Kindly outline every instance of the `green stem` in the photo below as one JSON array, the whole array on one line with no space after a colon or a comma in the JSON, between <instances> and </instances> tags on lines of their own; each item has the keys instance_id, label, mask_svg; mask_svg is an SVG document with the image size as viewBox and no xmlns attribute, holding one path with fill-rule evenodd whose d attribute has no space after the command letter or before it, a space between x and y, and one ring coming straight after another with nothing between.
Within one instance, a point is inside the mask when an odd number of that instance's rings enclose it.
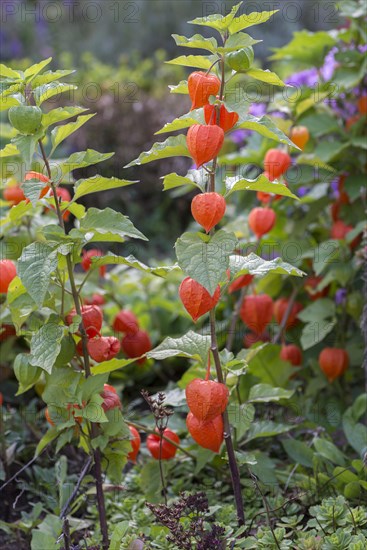
<instances>
[{"instance_id":1,"label":"green stem","mask_svg":"<svg viewBox=\"0 0 367 550\"><path fill-rule=\"evenodd\" d=\"M227 409L222 415L224 427L224 439L226 444L233 489L237 512L238 525L241 526L245 524L244 508L243 503L239 470L235 455L231 433L231 429L229 419ZM216 329L216 321L215 308L210 313L211 348L215 364L218 382L224 383L224 378L219 353ZM224 96L225 82L225 71L224 56L221 57L221 69L222 75L220 93L219 99L222 101ZM212 173L210 176L210 191L215 193L215 178L217 167L217 158L214 158ZM217 123L219 123L220 112L218 108L217 113ZM213 229L210 235L214 235L216 229Z\"/></svg>"},{"instance_id":2,"label":"green stem","mask_svg":"<svg viewBox=\"0 0 367 550\"><path fill-rule=\"evenodd\" d=\"M243 526L245 523L244 509L242 495L239 469L235 455L233 443L231 435L231 429L229 420L228 411L226 410L222 415L224 427L224 439L226 444L233 489L237 512L237 517L239 526ZM216 325L215 308L210 313L211 341L211 349L214 359L218 382L224 383L224 379L220 359L217 340L216 329Z\"/></svg>"},{"instance_id":3,"label":"green stem","mask_svg":"<svg viewBox=\"0 0 367 550\"><path fill-rule=\"evenodd\" d=\"M102 537L102 546L103 550L108 550L109 546L108 528L107 521L103 489L101 459L101 453L99 448L93 450L94 464L94 474L96 487L97 503L99 514L99 519ZM81 319L80 327L79 328L82 340L83 355L84 363L85 379L91 375L89 356L87 347L88 343L88 337L83 323L81 305L79 296L76 285L71 254L69 253L66 257L67 269L76 312ZM47 172L53 194L58 220L60 226L66 235L65 226L56 191L56 187L52 179L50 164L43 145L42 138L38 142L42 156ZM98 429L96 424L91 423L91 435L94 439L98 434Z\"/></svg>"}]
</instances>

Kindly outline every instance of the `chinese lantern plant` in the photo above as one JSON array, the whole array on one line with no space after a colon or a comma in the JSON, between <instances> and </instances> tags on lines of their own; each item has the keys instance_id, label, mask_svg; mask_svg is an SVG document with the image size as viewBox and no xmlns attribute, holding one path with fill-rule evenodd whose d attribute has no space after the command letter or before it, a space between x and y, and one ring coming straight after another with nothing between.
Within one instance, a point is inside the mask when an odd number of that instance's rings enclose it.
<instances>
[{"instance_id":1,"label":"chinese lantern plant","mask_svg":"<svg viewBox=\"0 0 367 550\"><path fill-rule=\"evenodd\" d=\"M18 395L32 389L42 378L41 391L49 421L49 429L38 444L36 456L47 446L58 452L67 444L73 444L91 457L96 486L96 498L103 549L110 547L102 481L104 475L116 483L121 479L123 466L131 452L130 431L123 419L120 398L106 386L110 370L130 364L140 353L129 353L130 359L118 359L121 343L109 330L103 309L104 299L88 305L83 294L86 279L100 276L99 286L108 278L107 265L116 263L132 268L136 259L104 254L97 244L121 243L129 239L147 239L127 217L111 209L86 208L78 201L83 197L101 190L121 189L136 182L98 175L74 181L73 170L98 164L113 155L92 150L75 152L66 159L55 159L58 147L94 115L82 114L86 109L72 105L53 109L45 102L56 94L70 92L76 86L60 82L59 77L68 75L68 71L45 71L51 62L50 58L28 68L23 73L1 65L1 84L8 92L3 107L9 109L8 116L14 136L1 152L1 157L18 159L21 172L16 188L6 187L4 195L5 202L4 228L10 228L3 238L3 251L12 250L7 245L25 223L33 241L22 249L16 259L1 258L1 290L5 313L13 322L18 335L22 335L26 351L15 358L14 372L19 384ZM69 535L64 531L65 547L70 547ZM124 320L126 326L135 321L132 315ZM150 269L139 262L139 269L151 273Z\"/></svg>"},{"instance_id":2,"label":"chinese lantern plant","mask_svg":"<svg viewBox=\"0 0 367 550\"><path fill-rule=\"evenodd\" d=\"M240 176L221 178L219 167L226 137L234 130L250 129L281 144L272 159L283 161L275 175L283 174L290 166L289 151L297 150L297 146L266 117L258 118L248 114L246 103L236 104L230 91L230 81L243 73L253 78L281 86L286 86L275 74L253 68L255 40L242 30L270 19L275 11L252 14L248 16L239 13L241 2L227 16L219 15L196 19L190 23L219 31L219 38L205 38L198 33L191 38L173 35L177 46L204 50L205 54L175 58L171 63L191 67L188 81L171 87L172 91L190 95L191 111L161 128L157 135L184 130L185 132L154 144L150 150L143 153L126 167L143 164L173 156L184 156L192 159L197 168L186 175L171 173L163 178L164 191L183 186L198 191L191 204L191 212L198 225L198 231L183 234L177 241L175 247L179 266L183 273L183 279L178 292L183 305L195 323L210 320L210 337L192 331L178 339L167 338L157 349L147 353L148 357L162 359L175 355L182 355L199 361L204 375L210 350L210 359L215 367L215 380L210 380L212 373L209 365L206 380L197 379L186 389L190 413L187 419L187 427L197 444L218 453L225 439L239 525L245 524L239 472L227 409L228 397L216 330L216 307L220 302L223 288L230 282L232 291L237 288L233 283L239 279L238 288L245 287L249 281L243 281L244 276L275 272L301 276L302 272L280 260L276 266L255 255L239 256L235 253L238 243L235 233L224 228L227 221L227 209L232 193L248 190L296 198L291 189L279 182L272 182L263 174L253 181ZM271 209L270 217L256 234L260 237L271 229L276 221ZM272 316L272 301L269 297L271 308L269 322Z\"/></svg>"}]
</instances>

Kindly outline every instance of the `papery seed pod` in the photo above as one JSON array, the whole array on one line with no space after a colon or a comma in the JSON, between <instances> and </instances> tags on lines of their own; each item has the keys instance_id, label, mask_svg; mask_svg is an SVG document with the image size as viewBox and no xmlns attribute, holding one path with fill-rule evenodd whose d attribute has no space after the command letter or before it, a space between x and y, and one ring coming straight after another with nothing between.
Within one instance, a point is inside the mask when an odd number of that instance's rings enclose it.
<instances>
[{"instance_id":1,"label":"papery seed pod","mask_svg":"<svg viewBox=\"0 0 367 550\"><path fill-rule=\"evenodd\" d=\"M132 332L127 334L122 338L121 342L121 346L123 351L127 357L132 358L137 358L151 350L152 346L151 341L149 335L146 331L142 330L138 330L137 332ZM137 364L143 364L146 362L146 358L142 358L137 360Z\"/></svg>"},{"instance_id":2,"label":"papery seed pod","mask_svg":"<svg viewBox=\"0 0 367 550\"><path fill-rule=\"evenodd\" d=\"M206 421L198 420L191 412L187 415L186 424L189 432L192 438L202 447L211 450L216 453L218 453L224 438L224 429L222 416L218 416L213 419Z\"/></svg>"},{"instance_id":3,"label":"papery seed pod","mask_svg":"<svg viewBox=\"0 0 367 550\"><path fill-rule=\"evenodd\" d=\"M225 133L229 131L235 126L239 119L238 113L234 112L229 112L223 104L220 107L220 112L219 123L218 125ZM211 125L217 125L217 110L215 106L209 104L204 106L204 115L206 124Z\"/></svg>"},{"instance_id":4,"label":"papery seed pod","mask_svg":"<svg viewBox=\"0 0 367 550\"><path fill-rule=\"evenodd\" d=\"M242 275L234 280L229 287L228 291L229 293L233 293L243 288L244 287L249 286L252 282L254 278L254 276L249 274L244 274L246 275Z\"/></svg>"},{"instance_id":5,"label":"papery seed pod","mask_svg":"<svg viewBox=\"0 0 367 550\"><path fill-rule=\"evenodd\" d=\"M136 463L137 456L139 452L141 444L141 438L139 433L135 427L129 425L129 429L132 437L130 440L132 451L128 454L127 459L132 462Z\"/></svg>"},{"instance_id":6,"label":"papery seed pod","mask_svg":"<svg viewBox=\"0 0 367 550\"><path fill-rule=\"evenodd\" d=\"M348 354L345 349L337 348L324 348L319 356L319 364L321 369L324 373L330 383L340 376L345 372L349 365L349 358Z\"/></svg>"},{"instance_id":7,"label":"papery seed pod","mask_svg":"<svg viewBox=\"0 0 367 550\"><path fill-rule=\"evenodd\" d=\"M126 310L121 310L114 319L113 324L113 329L115 332L128 333L126 334L132 333L136 333L139 329L139 325L138 320L133 312Z\"/></svg>"},{"instance_id":8,"label":"papery seed pod","mask_svg":"<svg viewBox=\"0 0 367 550\"><path fill-rule=\"evenodd\" d=\"M289 154L279 149L271 149L266 152L264 163L264 169L269 175L271 181L278 178L286 172L291 165L291 158Z\"/></svg>"},{"instance_id":9,"label":"papery seed pod","mask_svg":"<svg viewBox=\"0 0 367 550\"><path fill-rule=\"evenodd\" d=\"M288 308L289 302L288 298L278 298L274 303L274 315L275 319L279 325L281 325L285 314ZM286 324L284 328L288 329L296 323L298 313L304 308L300 303L295 302L292 306L289 314L287 320Z\"/></svg>"},{"instance_id":10,"label":"papery seed pod","mask_svg":"<svg viewBox=\"0 0 367 550\"><path fill-rule=\"evenodd\" d=\"M88 352L91 358L98 363L111 360L117 355L120 350L120 343L118 339L114 337L99 337L88 340Z\"/></svg>"},{"instance_id":11,"label":"papery seed pod","mask_svg":"<svg viewBox=\"0 0 367 550\"><path fill-rule=\"evenodd\" d=\"M223 196L215 192L209 192L207 193L202 193L195 196L191 204L191 211L194 218L205 230L207 233L221 221L226 211L226 202Z\"/></svg>"},{"instance_id":12,"label":"papery seed pod","mask_svg":"<svg viewBox=\"0 0 367 550\"><path fill-rule=\"evenodd\" d=\"M280 356L282 360L290 362L293 366L300 366L302 363L302 352L301 350L298 346L293 344L288 344L290 345L284 345L282 346Z\"/></svg>"},{"instance_id":13,"label":"papery seed pod","mask_svg":"<svg viewBox=\"0 0 367 550\"><path fill-rule=\"evenodd\" d=\"M210 380L195 379L190 382L186 388L186 398L188 407L197 419L206 421L215 418L224 412L227 406L229 392L225 384Z\"/></svg>"},{"instance_id":14,"label":"papery seed pod","mask_svg":"<svg viewBox=\"0 0 367 550\"><path fill-rule=\"evenodd\" d=\"M224 140L224 131L218 126L208 126L197 124L189 128L187 136L187 144L190 154L198 168L217 157L222 147Z\"/></svg>"},{"instance_id":15,"label":"papery seed pod","mask_svg":"<svg viewBox=\"0 0 367 550\"><path fill-rule=\"evenodd\" d=\"M17 276L17 272L16 265L10 260L5 259L0 261L0 293L7 293L9 286L13 279Z\"/></svg>"},{"instance_id":16,"label":"papery seed pod","mask_svg":"<svg viewBox=\"0 0 367 550\"><path fill-rule=\"evenodd\" d=\"M259 335L263 333L266 327L270 322L273 316L273 301L270 296L263 294L251 295L245 297L241 306L240 315L244 323L255 333Z\"/></svg>"},{"instance_id":17,"label":"papery seed pod","mask_svg":"<svg viewBox=\"0 0 367 550\"><path fill-rule=\"evenodd\" d=\"M100 395L104 400L101 406L105 412L112 409L117 408L122 409L122 404L119 398L115 389L108 384L104 384L104 388Z\"/></svg>"},{"instance_id":18,"label":"papery seed pod","mask_svg":"<svg viewBox=\"0 0 367 550\"><path fill-rule=\"evenodd\" d=\"M210 96L216 96L220 89L221 83L219 79L216 75L199 71L191 73L188 79L188 88L190 97L192 101L192 105L191 110L193 110L202 107L208 103Z\"/></svg>"},{"instance_id":19,"label":"papery seed pod","mask_svg":"<svg viewBox=\"0 0 367 550\"><path fill-rule=\"evenodd\" d=\"M168 460L174 458L177 452L177 447L163 438L161 444L161 439L159 434L149 434L146 441L146 445L149 451L153 457L157 460ZM164 430L163 435L175 443L180 445L180 438L176 433L168 428Z\"/></svg>"},{"instance_id":20,"label":"papery seed pod","mask_svg":"<svg viewBox=\"0 0 367 550\"><path fill-rule=\"evenodd\" d=\"M260 238L267 233L274 227L276 220L276 214L272 209L268 208L257 207L252 209L249 215L248 220L249 225L251 229L255 234L259 238Z\"/></svg>"},{"instance_id":21,"label":"papery seed pod","mask_svg":"<svg viewBox=\"0 0 367 550\"><path fill-rule=\"evenodd\" d=\"M93 305L89 306L82 306L81 310L83 323L84 327L89 338L93 338L98 335L99 335L102 328L103 319L103 315L101 310L98 306ZM66 323L69 327L73 323L73 319L77 314L75 308L66 316ZM79 330L75 333L80 335Z\"/></svg>"},{"instance_id":22,"label":"papery seed pod","mask_svg":"<svg viewBox=\"0 0 367 550\"><path fill-rule=\"evenodd\" d=\"M296 126L294 127L293 127L290 134L290 138L294 144L298 146L302 151L310 139L310 134L308 128L304 126Z\"/></svg>"},{"instance_id":23,"label":"papery seed pod","mask_svg":"<svg viewBox=\"0 0 367 550\"><path fill-rule=\"evenodd\" d=\"M195 322L202 316L212 310L217 304L220 298L220 287L218 286L213 296L210 296L209 292L201 285L196 281L189 277L187 277L182 282L179 289L179 296L185 308Z\"/></svg>"},{"instance_id":24,"label":"papery seed pod","mask_svg":"<svg viewBox=\"0 0 367 550\"><path fill-rule=\"evenodd\" d=\"M97 249L91 249L87 251L84 250L82 253L82 258L81 265L84 271L88 271L91 269L92 265L92 258L96 258L101 257L103 256L103 252L101 250ZM99 273L101 277L104 277L106 273L106 266L102 266L100 267L99 268Z\"/></svg>"},{"instance_id":25,"label":"papery seed pod","mask_svg":"<svg viewBox=\"0 0 367 550\"><path fill-rule=\"evenodd\" d=\"M23 191L19 185L11 185L13 186L6 187L3 192L3 196L6 201L10 202L13 206L18 204L22 201L27 199L26 198Z\"/></svg>"}]
</instances>

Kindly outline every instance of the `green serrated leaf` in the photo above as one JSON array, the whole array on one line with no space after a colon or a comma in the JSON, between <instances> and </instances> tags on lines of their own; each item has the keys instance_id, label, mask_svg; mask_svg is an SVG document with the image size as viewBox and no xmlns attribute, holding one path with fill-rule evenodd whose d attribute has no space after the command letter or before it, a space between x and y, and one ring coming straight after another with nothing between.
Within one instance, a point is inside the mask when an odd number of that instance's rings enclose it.
<instances>
[{"instance_id":1,"label":"green serrated leaf","mask_svg":"<svg viewBox=\"0 0 367 550\"><path fill-rule=\"evenodd\" d=\"M115 242L124 242L126 237L135 238L144 240L148 240L140 231L136 229L128 217L110 208L108 208L101 210L94 208L89 208L85 217L80 220L80 227L79 231L83 232L86 236L89 242L93 242L97 241L102 242L108 241Z\"/></svg>"},{"instance_id":2,"label":"green serrated leaf","mask_svg":"<svg viewBox=\"0 0 367 550\"><path fill-rule=\"evenodd\" d=\"M280 10L273 10L271 11L257 12L253 12L249 14L243 14L233 20L229 27L229 32L232 34L236 33L246 28L260 24L261 24L269 20L273 15Z\"/></svg>"},{"instance_id":3,"label":"green serrated leaf","mask_svg":"<svg viewBox=\"0 0 367 550\"><path fill-rule=\"evenodd\" d=\"M195 124L205 124L204 117L202 109L198 109L191 112L173 120L172 122L166 123L164 127L160 130L154 134L157 135L165 133L172 132L188 128Z\"/></svg>"},{"instance_id":4,"label":"green serrated leaf","mask_svg":"<svg viewBox=\"0 0 367 550\"><path fill-rule=\"evenodd\" d=\"M112 177L113 178L108 178L98 175L91 177L87 179L78 180L75 185L75 192L73 200L76 200L83 196L93 193L103 191L119 188L135 184L137 181L124 180Z\"/></svg>"},{"instance_id":5,"label":"green serrated leaf","mask_svg":"<svg viewBox=\"0 0 367 550\"><path fill-rule=\"evenodd\" d=\"M51 83L39 86L33 90L33 94L36 104L39 106L44 102L59 94L68 92L77 89L77 86L69 84L66 84L58 82L51 82Z\"/></svg>"},{"instance_id":6,"label":"green serrated leaf","mask_svg":"<svg viewBox=\"0 0 367 550\"><path fill-rule=\"evenodd\" d=\"M54 152L58 145L60 145L65 139L76 131L92 118L96 115L94 114L90 114L88 115L82 115L78 117L76 121L60 126L56 127L51 133L52 149L51 154Z\"/></svg>"},{"instance_id":7,"label":"green serrated leaf","mask_svg":"<svg viewBox=\"0 0 367 550\"><path fill-rule=\"evenodd\" d=\"M270 273L274 273L302 277L306 275L304 272L279 258L268 261L261 258L253 253L246 256L232 255L229 259L229 264L231 275L238 277L245 274L250 274L260 276L264 276Z\"/></svg>"},{"instance_id":8,"label":"green serrated leaf","mask_svg":"<svg viewBox=\"0 0 367 550\"><path fill-rule=\"evenodd\" d=\"M147 357L158 360L162 360L170 357L177 356L195 359L203 365L207 365L209 351L211 344L211 340L210 336L204 336L191 331L181 337L175 339L168 336L158 347L147 353Z\"/></svg>"},{"instance_id":9,"label":"green serrated leaf","mask_svg":"<svg viewBox=\"0 0 367 550\"><path fill-rule=\"evenodd\" d=\"M100 363L90 368L93 375L96 375L110 373L125 367L137 361L135 357L134 359L114 359Z\"/></svg>"},{"instance_id":10,"label":"green serrated leaf","mask_svg":"<svg viewBox=\"0 0 367 550\"><path fill-rule=\"evenodd\" d=\"M179 265L187 275L191 277L207 289L210 294L213 295L219 283L226 279L226 271L229 266L229 256L233 251L237 243L237 239L233 233L229 233L223 230L219 230L211 237L203 239L199 233L185 233L177 241L175 247Z\"/></svg>"},{"instance_id":11,"label":"green serrated leaf","mask_svg":"<svg viewBox=\"0 0 367 550\"><path fill-rule=\"evenodd\" d=\"M280 143L286 144L295 149L299 149L275 124L271 119L266 116L264 116L257 118L251 115L247 115L247 116L243 118L241 117L239 122L236 128L252 130L264 136Z\"/></svg>"},{"instance_id":12,"label":"green serrated leaf","mask_svg":"<svg viewBox=\"0 0 367 550\"><path fill-rule=\"evenodd\" d=\"M125 166L127 168L137 165L141 165L161 159L177 156L181 156L190 157L186 141L186 136L182 135L177 136L172 136L163 142L155 143L149 151L141 153L139 157Z\"/></svg>"},{"instance_id":13,"label":"green serrated leaf","mask_svg":"<svg viewBox=\"0 0 367 550\"><path fill-rule=\"evenodd\" d=\"M44 449L53 441L59 437L60 433L55 429L57 428L51 427L45 434L41 439L37 445L35 453L35 456L39 456Z\"/></svg>"},{"instance_id":14,"label":"green serrated leaf","mask_svg":"<svg viewBox=\"0 0 367 550\"><path fill-rule=\"evenodd\" d=\"M184 81L180 81L178 85L169 85L170 93L178 94L182 94L187 95L189 94L188 88L188 84L187 80L182 80Z\"/></svg>"},{"instance_id":15,"label":"green serrated leaf","mask_svg":"<svg viewBox=\"0 0 367 550\"><path fill-rule=\"evenodd\" d=\"M305 325L302 330L301 339L301 345L303 350L307 350L316 345L320 342L324 340L327 335L331 333L337 323L335 319L322 319Z\"/></svg>"},{"instance_id":16,"label":"green serrated leaf","mask_svg":"<svg viewBox=\"0 0 367 550\"><path fill-rule=\"evenodd\" d=\"M297 157L296 162L299 165L304 165L313 166L317 168L317 169L321 169L326 170L330 172L336 172L336 171L333 167L326 163L315 155L310 155L302 154Z\"/></svg>"},{"instance_id":17,"label":"green serrated leaf","mask_svg":"<svg viewBox=\"0 0 367 550\"><path fill-rule=\"evenodd\" d=\"M30 355L29 361L30 365L41 368L50 374L61 348L61 341L64 335L64 328L54 322L50 322L41 327L41 329L32 336Z\"/></svg>"},{"instance_id":18,"label":"green serrated leaf","mask_svg":"<svg viewBox=\"0 0 367 550\"><path fill-rule=\"evenodd\" d=\"M20 95L22 94L14 94L14 96L4 97L2 94L0 97L0 111L3 111L8 109L12 107L13 106L17 106L25 103L21 99L21 98L25 99Z\"/></svg>"},{"instance_id":19,"label":"green serrated leaf","mask_svg":"<svg viewBox=\"0 0 367 550\"><path fill-rule=\"evenodd\" d=\"M125 265L139 270L140 271L162 277L166 277L168 274L174 270L178 270L180 268L177 266L170 266L154 267L152 268L147 266L143 263L138 260L132 255L126 257L118 256L111 253L101 257L97 257L92 259L92 267L98 268L105 265Z\"/></svg>"},{"instance_id":20,"label":"green serrated leaf","mask_svg":"<svg viewBox=\"0 0 367 550\"><path fill-rule=\"evenodd\" d=\"M83 107L75 106L69 107L61 107L54 109L43 115L42 120L42 124L44 128L48 128L51 125L68 119L81 114L82 113L88 111L88 109Z\"/></svg>"},{"instance_id":21,"label":"green serrated leaf","mask_svg":"<svg viewBox=\"0 0 367 550\"><path fill-rule=\"evenodd\" d=\"M191 24L206 26L215 29L221 33L227 30L230 26L234 18L243 2L242 1L234 6L229 14L225 16L218 14L209 15L205 17L201 18L197 18L188 22Z\"/></svg>"},{"instance_id":22,"label":"green serrated leaf","mask_svg":"<svg viewBox=\"0 0 367 550\"><path fill-rule=\"evenodd\" d=\"M57 167L58 171L61 171L62 177L76 169L79 169L94 165L105 161L112 157L116 153L100 153L96 151L91 149L87 149L86 151L76 152L60 163Z\"/></svg>"},{"instance_id":23,"label":"green serrated leaf","mask_svg":"<svg viewBox=\"0 0 367 550\"><path fill-rule=\"evenodd\" d=\"M12 125L5 123L2 122L0 126L0 137L7 140L13 138L17 133L17 131Z\"/></svg>"},{"instance_id":24,"label":"green serrated leaf","mask_svg":"<svg viewBox=\"0 0 367 550\"><path fill-rule=\"evenodd\" d=\"M175 173L171 173L163 177L163 183L164 191L166 191L179 187L187 185L191 186L195 186L203 191L204 186L200 185L196 180L195 182L194 176L190 172L194 172L194 171L190 171L187 176L181 176Z\"/></svg>"},{"instance_id":25,"label":"green serrated leaf","mask_svg":"<svg viewBox=\"0 0 367 550\"><path fill-rule=\"evenodd\" d=\"M33 79L32 80L32 84L33 88L48 84L56 80L58 80L70 75L76 72L75 70L60 70L56 71L48 71L39 76L37 76Z\"/></svg>"},{"instance_id":26,"label":"green serrated leaf","mask_svg":"<svg viewBox=\"0 0 367 550\"><path fill-rule=\"evenodd\" d=\"M294 394L294 390L288 390L281 388L274 387L268 384L258 384L251 387L247 402L257 403L258 402L268 402L279 401L283 399L288 399Z\"/></svg>"},{"instance_id":27,"label":"green serrated leaf","mask_svg":"<svg viewBox=\"0 0 367 550\"><path fill-rule=\"evenodd\" d=\"M213 38L204 38L201 34L196 34L189 38L175 34L171 35L175 41L177 46L199 49L203 49L212 52L210 53L215 53L218 47L217 41Z\"/></svg>"},{"instance_id":28,"label":"green serrated leaf","mask_svg":"<svg viewBox=\"0 0 367 550\"><path fill-rule=\"evenodd\" d=\"M254 180L250 180L244 179L240 176L226 178L225 184L227 192L226 193L226 197L237 191L260 191L293 198L293 199L300 200L297 196L293 194L289 188L285 184L271 182L262 174Z\"/></svg>"},{"instance_id":29,"label":"green serrated leaf","mask_svg":"<svg viewBox=\"0 0 367 550\"><path fill-rule=\"evenodd\" d=\"M174 59L165 62L168 64L182 66L197 68L208 70L211 66L214 60L209 57L202 56L198 55L191 55L187 56L180 56Z\"/></svg>"},{"instance_id":30,"label":"green serrated leaf","mask_svg":"<svg viewBox=\"0 0 367 550\"><path fill-rule=\"evenodd\" d=\"M37 305L41 307L45 298L50 282L51 275L55 270L57 266L57 252L45 243L35 242L24 248L21 256L18 261L18 274L24 286Z\"/></svg>"},{"instance_id":31,"label":"green serrated leaf","mask_svg":"<svg viewBox=\"0 0 367 550\"><path fill-rule=\"evenodd\" d=\"M302 311L298 313L298 317L301 321L306 323L310 322L314 322L322 319L326 319L335 315L336 309L336 305L334 301L328 298L320 298L306 306Z\"/></svg>"},{"instance_id":32,"label":"green serrated leaf","mask_svg":"<svg viewBox=\"0 0 367 550\"><path fill-rule=\"evenodd\" d=\"M287 85L279 78L277 74L269 70L263 70L256 68L252 68L248 70L247 69L246 74L257 80L270 84L270 85L283 87Z\"/></svg>"},{"instance_id":33,"label":"green serrated leaf","mask_svg":"<svg viewBox=\"0 0 367 550\"><path fill-rule=\"evenodd\" d=\"M30 200L33 207L35 207L40 198L41 191L45 188L45 183L38 180L31 180L25 181L22 185L22 187L25 197Z\"/></svg>"},{"instance_id":34,"label":"green serrated leaf","mask_svg":"<svg viewBox=\"0 0 367 550\"><path fill-rule=\"evenodd\" d=\"M237 33L229 37L224 46L217 49L218 53L224 54L236 51L247 47L252 46L262 41L260 40L255 40L249 35L245 33Z\"/></svg>"},{"instance_id":35,"label":"green serrated leaf","mask_svg":"<svg viewBox=\"0 0 367 550\"><path fill-rule=\"evenodd\" d=\"M0 77L5 78L18 79L22 78L22 74L20 71L16 71L10 68L3 64L0 64Z\"/></svg>"},{"instance_id":36,"label":"green serrated leaf","mask_svg":"<svg viewBox=\"0 0 367 550\"><path fill-rule=\"evenodd\" d=\"M38 140L42 137L42 133L38 133L33 135L19 135L15 137L11 140L14 145L19 152L25 165L25 170L29 169L30 165L31 165L36 148Z\"/></svg>"},{"instance_id":37,"label":"green serrated leaf","mask_svg":"<svg viewBox=\"0 0 367 550\"><path fill-rule=\"evenodd\" d=\"M49 58L44 60L38 63L33 65L25 70L24 73L24 77L27 82L29 82L38 74L52 61L52 57Z\"/></svg>"},{"instance_id":38,"label":"green serrated leaf","mask_svg":"<svg viewBox=\"0 0 367 550\"><path fill-rule=\"evenodd\" d=\"M3 158L11 156L16 156L20 154L20 153L15 144L13 143L8 143L5 147L4 149L0 150L0 158Z\"/></svg>"}]
</instances>

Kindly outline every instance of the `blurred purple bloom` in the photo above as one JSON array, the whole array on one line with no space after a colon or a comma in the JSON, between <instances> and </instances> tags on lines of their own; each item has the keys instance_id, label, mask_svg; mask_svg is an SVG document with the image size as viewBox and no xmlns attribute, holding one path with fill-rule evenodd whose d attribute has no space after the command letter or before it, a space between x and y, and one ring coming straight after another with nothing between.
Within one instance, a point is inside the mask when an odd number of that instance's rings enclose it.
<instances>
[{"instance_id":1,"label":"blurred purple bloom","mask_svg":"<svg viewBox=\"0 0 367 550\"><path fill-rule=\"evenodd\" d=\"M345 304L347 295L347 289L343 288L336 290L335 299L335 301L337 305L341 305Z\"/></svg>"},{"instance_id":2,"label":"blurred purple bloom","mask_svg":"<svg viewBox=\"0 0 367 550\"><path fill-rule=\"evenodd\" d=\"M279 253L279 252L274 250L270 250L270 252L267 252L260 250L260 254L261 258L267 261L271 261L275 259L280 258ZM264 246L265 251L267 249L269 248L266 246Z\"/></svg>"},{"instance_id":3,"label":"blurred purple bloom","mask_svg":"<svg viewBox=\"0 0 367 550\"><path fill-rule=\"evenodd\" d=\"M333 47L326 56L324 61L324 65L321 67L320 72L323 78L326 82L330 81L338 64L338 63L335 59L335 55L338 51L337 47Z\"/></svg>"},{"instance_id":4,"label":"blurred purple bloom","mask_svg":"<svg viewBox=\"0 0 367 550\"><path fill-rule=\"evenodd\" d=\"M252 131L239 129L234 131L230 134L230 138L232 142L238 145L242 145L245 140L251 133L251 132Z\"/></svg>"},{"instance_id":5,"label":"blurred purple bloom","mask_svg":"<svg viewBox=\"0 0 367 550\"><path fill-rule=\"evenodd\" d=\"M340 118L346 119L356 114L357 112L357 107L354 103L348 102L344 100L346 94L341 94L338 99L341 100L342 104L341 106L336 99L327 99L323 102L328 105Z\"/></svg>"},{"instance_id":6,"label":"blurred purple bloom","mask_svg":"<svg viewBox=\"0 0 367 550\"><path fill-rule=\"evenodd\" d=\"M316 68L311 68L294 74L285 80L286 84L289 84L298 87L302 86L309 87L314 86L318 81L318 73Z\"/></svg>"},{"instance_id":7,"label":"blurred purple bloom","mask_svg":"<svg viewBox=\"0 0 367 550\"><path fill-rule=\"evenodd\" d=\"M338 199L339 197L339 178L335 178L337 179L332 180L330 184L330 188L332 192L332 196L334 199Z\"/></svg>"},{"instance_id":8,"label":"blurred purple bloom","mask_svg":"<svg viewBox=\"0 0 367 550\"><path fill-rule=\"evenodd\" d=\"M252 103L249 109L249 114L254 115L252 116L260 117L266 114L267 107L265 103Z\"/></svg>"},{"instance_id":9,"label":"blurred purple bloom","mask_svg":"<svg viewBox=\"0 0 367 550\"><path fill-rule=\"evenodd\" d=\"M358 50L362 53L365 53L367 50L367 44L363 45L358 46Z\"/></svg>"},{"instance_id":10,"label":"blurred purple bloom","mask_svg":"<svg viewBox=\"0 0 367 550\"><path fill-rule=\"evenodd\" d=\"M305 196L310 190L310 188L306 186L302 186L300 187L299 187L297 192L299 197L301 198Z\"/></svg>"},{"instance_id":11,"label":"blurred purple bloom","mask_svg":"<svg viewBox=\"0 0 367 550\"><path fill-rule=\"evenodd\" d=\"M279 118L284 119L286 118L286 114L281 111L273 111L269 114L271 114L271 116Z\"/></svg>"}]
</instances>

